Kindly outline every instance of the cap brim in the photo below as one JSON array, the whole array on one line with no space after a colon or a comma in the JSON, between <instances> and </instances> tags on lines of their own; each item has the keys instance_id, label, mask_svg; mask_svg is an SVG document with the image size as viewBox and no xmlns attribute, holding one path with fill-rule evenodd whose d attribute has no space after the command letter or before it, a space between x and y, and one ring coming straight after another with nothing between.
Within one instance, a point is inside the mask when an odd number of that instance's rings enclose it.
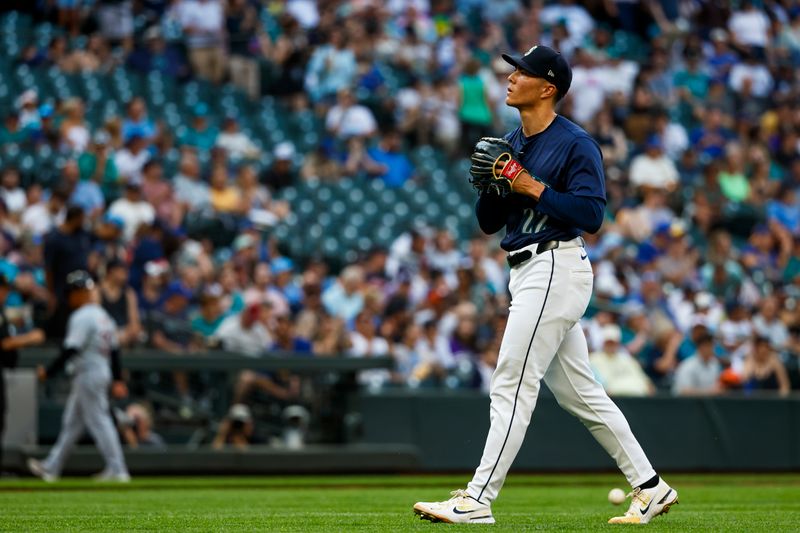
<instances>
[{"instance_id":1,"label":"cap brim","mask_svg":"<svg viewBox=\"0 0 800 533\"><path fill-rule=\"evenodd\" d=\"M532 75L536 76L536 74L530 70L530 67L522 61L522 56L517 56L506 54L502 54L501 56L505 61L511 65Z\"/></svg>"}]
</instances>

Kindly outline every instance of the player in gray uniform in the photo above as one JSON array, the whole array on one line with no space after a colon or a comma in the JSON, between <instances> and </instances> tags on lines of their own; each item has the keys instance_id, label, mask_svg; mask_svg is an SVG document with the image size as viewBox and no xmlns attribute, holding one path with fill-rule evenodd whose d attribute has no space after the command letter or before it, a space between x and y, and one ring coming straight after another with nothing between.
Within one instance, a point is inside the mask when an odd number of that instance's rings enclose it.
<instances>
[{"instance_id":1,"label":"player in gray uniform","mask_svg":"<svg viewBox=\"0 0 800 533\"><path fill-rule=\"evenodd\" d=\"M106 468L94 478L105 481L128 482L130 478L124 459L119 438L110 414L108 396L109 385L115 397L126 397L127 388L120 378L121 371L115 323L94 298L94 282L86 271L78 270L67 275L68 304L73 310L67 325L67 333L59 357L46 369L40 366L38 370L39 380L43 381L57 373L69 362L73 370L72 387L63 416L61 432L56 443L45 460L40 462L32 458L28 460L28 466L33 474L47 481L57 481L68 455L87 428L106 462Z\"/></svg>"}]
</instances>

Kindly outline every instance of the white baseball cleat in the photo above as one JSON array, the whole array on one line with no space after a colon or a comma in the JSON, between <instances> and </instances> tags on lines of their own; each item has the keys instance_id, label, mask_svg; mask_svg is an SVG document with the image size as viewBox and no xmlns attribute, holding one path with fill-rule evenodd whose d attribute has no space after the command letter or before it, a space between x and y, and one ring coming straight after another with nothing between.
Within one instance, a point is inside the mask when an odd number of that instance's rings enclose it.
<instances>
[{"instance_id":1,"label":"white baseball cleat","mask_svg":"<svg viewBox=\"0 0 800 533\"><path fill-rule=\"evenodd\" d=\"M632 499L629 509L624 515L612 518L607 522L610 524L645 524L655 517L668 512L671 506L678 503L678 493L667 484L663 479L659 479L657 487L645 489L637 488L629 495Z\"/></svg>"},{"instance_id":2,"label":"white baseball cleat","mask_svg":"<svg viewBox=\"0 0 800 533\"><path fill-rule=\"evenodd\" d=\"M434 522L456 523L489 524L495 523L490 506L479 502L467 494L466 490L451 491L452 498L442 502L419 502L414 505L414 511L420 518Z\"/></svg>"},{"instance_id":3,"label":"white baseball cleat","mask_svg":"<svg viewBox=\"0 0 800 533\"><path fill-rule=\"evenodd\" d=\"M46 470L41 462L33 458L29 458L27 461L28 468L32 474L36 476L49 483L54 482L58 480L58 476L51 473Z\"/></svg>"},{"instance_id":4,"label":"white baseball cleat","mask_svg":"<svg viewBox=\"0 0 800 533\"><path fill-rule=\"evenodd\" d=\"M92 479L99 482L109 482L128 483L132 480L128 473L124 473L116 474L108 470L104 470L99 473L94 475Z\"/></svg>"}]
</instances>

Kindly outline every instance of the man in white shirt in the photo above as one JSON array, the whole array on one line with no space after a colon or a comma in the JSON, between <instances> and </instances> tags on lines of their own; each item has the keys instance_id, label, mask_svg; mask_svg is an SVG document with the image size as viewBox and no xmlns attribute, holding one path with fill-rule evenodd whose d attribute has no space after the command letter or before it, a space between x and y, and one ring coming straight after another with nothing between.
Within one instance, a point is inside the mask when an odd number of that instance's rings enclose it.
<instances>
[{"instance_id":1,"label":"man in white shirt","mask_svg":"<svg viewBox=\"0 0 800 533\"><path fill-rule=\"evenodd\" d=\"M375 320L371 313L363 311L355 317L355 330L350 334L351 345L349 356L358 358L375 357L384 357L390 355L390 346L387 340L377 334ZM391 381L391 372L386 369L362 370L358 376L358 381L372 389L376 389Z\"/></svg>"},{"instance_id":2,"label":"man in white shirt","mask_svg":"<svg viewBox=\"0 0 800 533\"><path fill-rule=\"evenodd\" d=\"M752 46L757 47L763 50L767 45L769 40L770 24L769 18L760 9L756 8L751 0L744 0L741 4L741 9L733 13L728 22L728 28L737 47L748 47Z\"/></svg>"},{"instance_id":3,"label":"man in white shirt","mask_svg":"<svg viewBox=\"0 0 800 533\"><path fill-rule=\"evenodd\" d=\"M377 129L377 122L371 111L366 107L357 103L350 89L344 89L338 92L337 104L330 109L326 116L326 129L337 138L346 139L355 136L367 137L375 133Z\"/></svg>"},{"instance_id":4,"label":"man in white shirt","mask_svg":"<svg viewBox=\"0 0 800 533\"><path fill-rule=\"evenodd\" d=\"M127 242L131 242L135 237L137 232L141 225L150 225L155 219L155 210L153 206L142 198L141 183L135 180L128 180L125 187L125 191L123 196L112 203L109 209L109 214L120 217L124 222L123 238Z\"/></svg>"},{"instance_id":5,"label":"man in white shirt","mask_svg":"<svg viewBox=\"0 0 800 533\"><path fill-rule=\"evenodd\" d=\"M186 43L193 72L199 77L217 83L221 82L226 70L224 32L225 21L222 3L218 0L184 0L180 6L179 15L179 21L186 36Z\"/></svg>"},{"instance_id":6,"label":"man in white shirt","mask_svg":"<svg viewBox=\"0 0 800 533\"><path fill-rule=\"evenodd\" d=\"M229 116L225 118L222 131L218 135L216 141L216 145L226 151L228 155L232 160L250 159L257 159L260 155L260 150L256 144L243 132L239 130L235 117Z\"/></svg>"},{"instance_id":7,"label":"man in white shirt","mask_svg":"<svg viewBox=\"0 0 800 533\"><path fill-rule=\"evenodd\" d=\"M751 52L745 55L745 61L737 64L732 67L729 77L729 84L732 89L739 94L744 96L749 95L758 98L764 98L768 96L773 85L773 79L767 67L758 61L754 53Z\"/></svg>"},{"instance_id":8,"label":"man in white shirt","mask_svg":"<svg viewBox=\"0 0 800 533\"><path fill-rule=\"evenodd\" d=\"M598 380L603 386L607 393L612 396L645 396L652 395L654 391L652 383L636 360L621 347L621 331L618 325L610 324L602 328L603 347L601 351L592 353L588 358Z\"/></svg>"},{"instance_id":9,"label":"man in white shirt","mask_svg":"<svg viewBox=\"0 0 800 533\"><path fill-rule=\"evenodd\" d=\"M679 177L677 169L673 161L665 155L662 141L659 136L653 135L648 140L645 147L645 152L635 157L630 165L630 182L637 187L648 187L665 190L673 190L677 184Z\"/></svg>"},{"instance_id":10,"label":"man in white shirt","mask_svg":"<svg viewBox=\"0 0 800 533\"><path fill-rule=\"evenodd\" d=\"M142 170L145 164L150 158L150 154L147 149L147 140L143 135L141 131L133 131L126 141L125 147L114 154L114 162L117 168L120 178L128 180L132 179L141 181L142 177Z\"/></svg>"},{"instance_id":11,"label":"man in white shirt","mask_svg":"<svg viewBox=\"0 0 800 533\"><path fill-rule=\"evenodd\" d=\"M215 332L213 339L217 340L221 348L229 352L254 357L261 357L273 341L271 336L264 324L269 310L269 305L256 302L247 306L241 313L226 317Z\"/></svg>"},{"instance_id":12,"label":"man in white shirt","mask_svg":"<svg viewBox=\"0 0 800 533\"><path fill-rule=\"evenodd\" d=\"M596 65L593 57L587 52L580 50L575 57L576 64L573 68L573 76L571 88L571 95L573 107L573 117L579 123L587 125L603 105L606 93L603 85L604 77L601 68Z\"/></svg>"},{"instance_id":13,"label":"man in white shirt","mask_svg":"<svg viewBox=\"0 0 800 533\"><path fill-rule=\"evenodd\" d=\"M14 167L8 167L2 173L2 179L0 182L0 196L5 204L7 211L12 214L18 215L27 207L27 200L25 190L19 186L19 173Z\"/></svg>"},{"instance_id":14,"label":"man in white shirt","mask_svg":"<svg viewBox=\"0 0 800 533\"><path fill-rule=\"evenodd\" d=\"M548 26L553 26L563 20L565 21L570 35L570 40L576 43L582 43L588 34L593 30L595 23L592 17L585 8L573 0L561 0L555 3L551 3L542 9L539 18L541 23Z\"/></svg>"},{"instance_id":15,"label":"man in white shirt","mask_svg":"<svg viewBox=\"0 0 800 533\"><path fill-rule=\"evenodd\" d=\"M33 236L41 236L46 234L54 227L58 226L63 222L65 214L65 207L67 202L68 196L63 189L57 189L52 191L49 199L45 201L39 201L29 204L23 213L21 219L21 224L24 230L30 231ZM31 192L32 187L29 191L29 197Z\"/></svg>"},{"instance_id":16,"label":"man in white shirt","mask_svg":"<svg viewBox=\"0 0 800 533\"><path fill-rule=\"evenodd\" d=\"M721 390L719 379L722 368L714 353L714 341L712 336L708 334L703 334L696 341L696 353L679 364L675 372L672 391L676 395L705 395L718 394Z\"/></svg>"}]
</instances>

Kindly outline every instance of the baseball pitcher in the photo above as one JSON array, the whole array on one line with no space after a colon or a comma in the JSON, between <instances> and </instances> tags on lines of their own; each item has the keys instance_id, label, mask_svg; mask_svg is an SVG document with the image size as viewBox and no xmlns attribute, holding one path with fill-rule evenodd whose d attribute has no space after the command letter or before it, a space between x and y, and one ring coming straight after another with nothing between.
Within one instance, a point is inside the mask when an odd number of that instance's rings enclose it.
<instances>
[{"instance_id":1,"label":"baseball pitcher","mask_svg":"<svg viewBox=\"0 0 800 533\"><path fill-rule=\"evenodd\" d=\"M466 489L454 491L449 501L416 503L413 510L424 519L452 523L495 523L490 504L496 499L521 445L533 413L542 381L546 383L564 409L579 418L616 462L633 488L630 508L624 515L610 519L610 523L645 524L678 502L678 493L656 474L624 417L594 377L589 364L587 343L579 322L589 303L593 285L593 271L582 243L581 232L597 233L602 223L606 200L602 157L597 143L580 127L555 112L555 104L567 93L572 79L571 67L559 53L545 46L535 46L522 56L502 55L516 69L510 75L506 103L520 111L521 125L502 139L482 138L472 154L471 181L480 193L476 209L480 228L489 235L507 229L501 247L509 253L511 306L490 391L490 428L480 464Z\"/></svg>"}]
</instances>

